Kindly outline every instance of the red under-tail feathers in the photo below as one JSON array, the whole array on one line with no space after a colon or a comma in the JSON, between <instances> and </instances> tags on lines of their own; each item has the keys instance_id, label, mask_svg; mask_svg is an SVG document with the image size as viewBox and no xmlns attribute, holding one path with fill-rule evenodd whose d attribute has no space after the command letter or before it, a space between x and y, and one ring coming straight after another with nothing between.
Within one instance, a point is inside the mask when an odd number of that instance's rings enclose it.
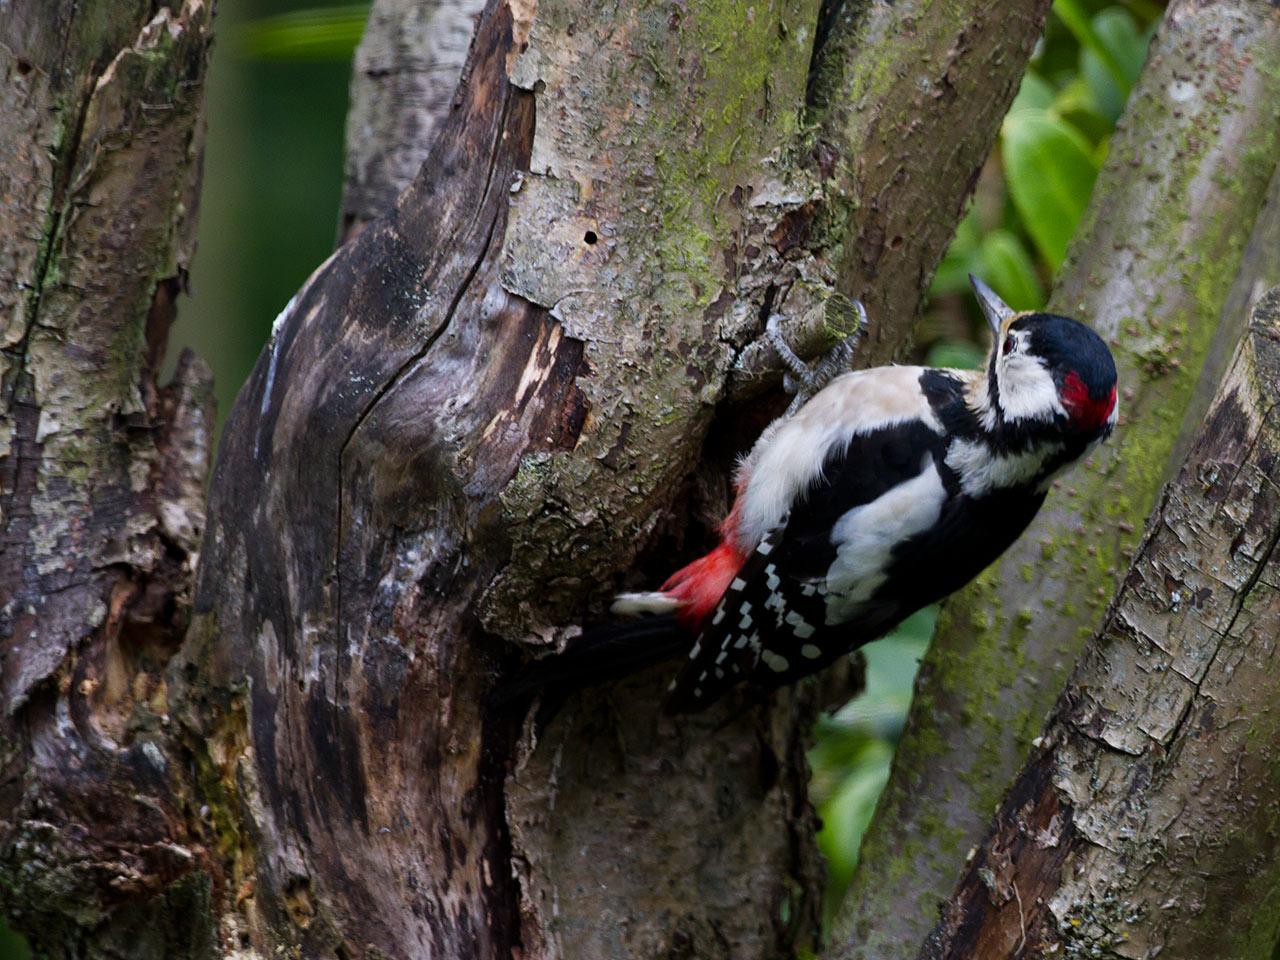
<instances>
[{"instance_id":1,"label":"red under-tail feathers","mask_svg":"<svg viewBox=\"0 0 1280 960\"><path fill-rule=\"evenodd\" d=\"M660 587L660 592L673 598L679 604L676 614L683 626L692 633L698 632L703 622L714 610L745 559L730 539L725 539L715 549L672 574Z\"/></svg>"},{"instance_id":2,"label":"red under-tail feathers","mask_svg":"<svg viewBox=\"0 0 1280 960\"><path fill-rule=\"evenodd\" d=\"M720 526L721 543L709 553L691 562L671 575L660 587L658 592L668 597L678 605L675 612L680 624L691 633L698 634L706 618L712 614L734 577L741 568L750 551L741 548L738 534L740 509L739 502L744 483L740 478L734 506Z\"/></svg>"},{"instance_id":3,"label":"red under-tail feathers","mask_svg":"<svg viewBox=\"0 0 1280 960\"><path fill-rule=\"evenodd\" d=\"M537 693L543 696L542 718L547 720L567 692L610 679L618 679L641 668L686 654L706 618L710 616L750 552L740 546L738 536L738 509L736 505L720 527L722 541L716 548L672 574L655 593L633 595L629 610L651 614L639 619L607 623L591 629L570 644L561 654L536 661L494 692L494 704L500 705L521 701Z\"/></svg>"}]
</instances>

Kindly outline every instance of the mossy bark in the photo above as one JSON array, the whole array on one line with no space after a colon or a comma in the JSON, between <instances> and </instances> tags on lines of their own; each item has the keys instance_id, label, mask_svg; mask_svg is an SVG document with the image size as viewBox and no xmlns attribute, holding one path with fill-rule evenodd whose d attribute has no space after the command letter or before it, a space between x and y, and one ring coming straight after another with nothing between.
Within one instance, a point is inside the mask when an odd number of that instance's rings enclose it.
<instances>
[{"instance_id":1,"label":"mossy bark","mask_svg":"<svg viewBox=\"0 0 1280 960\"><path fill-rule=\"evenodd\" d=\"M193 569L202 528L212 415L209 371L187 355L168 386L158 382L167 336L192 252L202 130L202 87L211 36L210 3L194 0L161 6L141 0L49 0L0 5L0 361L0 905L38 950L55 956L207 957L215 947L207 901L220 879L205 825L191 807L185 750L171 735L165 667L181 641L190 609Z\"/></svg>"},{"instance_id":2,"label":"mossy bark","mask_svg":"<svg viewBox=\"0 0 1280 960\"><path fill-rule=\"evenodd\" d=\"M1042 737L996 814L991 832L969 863L921 957L972 960L1047 956L1174 957L1270 960L1280 939L1280 829L1275 818L1280 802L1277 642L1280 626L1280 492L1274 480L1280 457L1280 293L1277 287L1259 302L1231 368L1177 478L1170 484L1098 636L1089 643Z\"/></svg>"},{"instance_id":3,"label":"mossy bark","mask_svg":"<svg viewBox=\"0 0 1280 960\"><path fill-rule=\"evenodd\" d=\"M948 602L922 669L908 725L842 915L835 957L883 959L914 956L1011 778L1112 594L1158 493L1185 414L1198 418L1196 379L1208 356L1228 357L1239 334L1242 299L1280 278L1274 207L1262 205L1276 167L1280 103L1280 27L1271 4L1252 0L1171 3L1114 140L1087 214L1051 302L1051 308L1087 320L1108 339L1117 357L1122 394L1120 426L1110 444L1057 486L1040 517L1014 548L967 589Z\"/></svg>"},{"instance_id":4,"label":"mossy bark","mask_svg":"<svg viewBox=\"0 0 1280 960\"><path fill-rule=\"evenodd\" d=\"M215 475L194 626L182 658L184 723L224 731L201 774L225 849L246 891L233 909L246 951L355 956L548 957L781 957L814 937L821 881L805 787L804 743L818 700L849 696L851 679L839 672L763 706L732 699L712 715L677 723L657 718L661 671L570 700L545 730L487 708L487 693L532 650L553 645L624 583L654 582L700 546L726 502L732 460L785 401L758 338L772 309L806 355L820 349L847 294L875 289L876 326L860 359L891 357L908 341L917 307L1037 36L1048 2L1019 3L1005 19L980 2L826 5L810 0L623 5L565 0L494 0L483 12L458 94L436 127L422 170L393 206L322 266L290 305L231 415ZM812 91L815 67L829 89L860 90L850 119ZM903 135L956 149L909 148Z\"/></svg>"}]
</instances>

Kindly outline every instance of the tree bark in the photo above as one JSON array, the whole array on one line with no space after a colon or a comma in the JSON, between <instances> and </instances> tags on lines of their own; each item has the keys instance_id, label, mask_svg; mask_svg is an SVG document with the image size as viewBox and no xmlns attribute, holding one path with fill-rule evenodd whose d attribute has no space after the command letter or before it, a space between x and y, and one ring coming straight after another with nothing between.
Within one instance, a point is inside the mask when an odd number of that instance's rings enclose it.
<instances>
[{"instance_id":1,"label":"tree bark","mask_svg":"<svg viewBox=\"0 0 1280 960\"><path fill-rule=\"evenodd\" d=\"M936 919L935 906L948 896L1007 784L1014 776L1113 590L1159 489L1186 410L1198 422L1208 395L1196 385L1203 366L1211 393L1223 360L1204 365L1206 356L1229 357L1240 334L1239 309L1260 284L1280 283L1275 197L1263 207L1269 181L1274 195L1280 92L1280 25L1270 4L1248 0L1207 3L1177 1L1170 6L1116 135L1050 307L1089 320L1112 344L1121 374L1121 425L1114 439L1057 487L1032 527L999 562L947 603L922 668L908 725L839 922L833 957L879 959L912 957Z\"/></svg>"},{"instance_id":2,"label":"tree bark","mask_svg":"<svg viewBox=\"0 0 1280 960\"><path fill-rule=\"evenodd\" d=\"M1261 300L1230 370L1177 478L1169 487L1098 637L1090 642L1042 738L998 810L991 832L971 862L921 957L991 958L1089 955L1133 959L1159 956L1267 960L1280 940L1276 895L1280 878L1280 836L1274 818L1280 795L1276 750L1280 737L1274 706L1279 689L1275 639L1280 635L1280 490L1274 482L1280 455L1280 287Z\"/></svg>"},{"instance_id":3,"label":"tree bark","mask_svg":"<svg viewBox=\"0 0 1280 960\"><path fill-rule=\"evenodd\" d=\"M412 182L426 160L436 126L449 110L484 0L375 0L355 58L347 123L345 177L340 240L350 239L371 221L390 210L399 194Z\"/></svg>"},{"instance_id":4,"label":"tree bark","mask_svg":"<svg viewBox=\"0 0 1280 960\"><path fill-rule=\"evenodd\" d=\"M207 954L213 942L205 904L219 880L206 827L191 810L184 750L171 736L164 669L186 628L196 552L202 529L212 411L209 373L188 355L167 387L157 382L168 332L190 260L199 182L202 87L211 33L209 4L50 0L0 6L0 443L0 819L0 893L4 909L37 949L53 955L159 957Z\"/></svg>"},{"instance_id":5,"label":"tree bark","mask_svg":"<svg viewBox=\"0 0 1280 960\"><path fill-rule=\"evenodd\" d=\"M288 308L231 416L214 478L194 626L172 675L187 730L218 733L203 774L230 866L244 891L222 922L262 956L279 949L345 956L540 956L777 956L814 937L820 877L805 789L803 747L817 698L812 686L762 706L735 700L692 722L659 720L660 672L572 699L543 731L485 708L495 678L517 668L521 647L547 647L598 606L624 575L651 581L688 554L726 502L728 466L778 406L777 375L755 343L768 311L781 310L806 354L822 347L849 294L873 287L875 324L861 358L886 358L906 343L918 302L1020 76L1048 5L1037 1L995 13L978 3L878 3L834 11L820 51L817 0L753 5L711 2L641 10L549 0L488 5L460 87L419 175L385 218L372 223L322 267ZM847 118L808 88L816 64L814 87L857 94ZM849 678L831 675L827 695L848 696ZM955 151L917 150L918 143L957 143Z\"/></svg>"}]
</instances>

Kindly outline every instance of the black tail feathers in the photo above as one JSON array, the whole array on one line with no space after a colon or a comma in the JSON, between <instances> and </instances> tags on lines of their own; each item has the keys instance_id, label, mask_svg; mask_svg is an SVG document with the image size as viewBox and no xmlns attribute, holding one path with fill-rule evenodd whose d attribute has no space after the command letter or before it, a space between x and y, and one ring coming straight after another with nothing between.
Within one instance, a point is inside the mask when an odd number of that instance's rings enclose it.
<instances>
[{"instance_id":1,"label":"black tail feathers","mask_svg":"<svg viewBox=\"0 0 1280 960\"><path fill-rule=\"evenodd\" d=\"M562 653L535 661L517 676L494 691L492 703L499 708L525 702L540 693L544 704L561 701L567 694L582 688L621 679L640 670L677 657L687 652L692 640L673 614L662 614L631 621L609 623L593 628L571 643Z\"/></svg>"}]
</instances>

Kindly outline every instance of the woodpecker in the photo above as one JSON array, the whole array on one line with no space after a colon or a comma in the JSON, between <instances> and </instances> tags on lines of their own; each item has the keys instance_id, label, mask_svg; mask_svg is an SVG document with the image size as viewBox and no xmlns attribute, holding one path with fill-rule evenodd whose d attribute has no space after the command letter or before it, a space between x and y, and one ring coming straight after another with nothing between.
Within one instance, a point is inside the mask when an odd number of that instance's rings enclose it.
<instances>
[{"instance_id":1,"label":"woodpecker","mask_svg":"<svg viewBox=\"0 0 1280 960\"><path fill-rule=\"evenodd\" d=\"M912 613L962 587L1007 549L1035 517L1053 481L1110 434L1117 420L1117 376L1113 357L1101 337L1078 320L1043 312L1014 312L984 282L969 277L992 332L992 345L984 368L973 371L894 365L840 374L766 429L737 469L734 504L720 527L716 549L672 574L657 591L618 595L611 611L640 619L600 627L532 674L522 688L615 676L683 652L688 658L673 683L664 709L675 714L703 709L740 682L766 692L798 680L888 632ZM776 350L803 381L805 368L779 337L770 336Z\"/></svg>"}]
</instances>

